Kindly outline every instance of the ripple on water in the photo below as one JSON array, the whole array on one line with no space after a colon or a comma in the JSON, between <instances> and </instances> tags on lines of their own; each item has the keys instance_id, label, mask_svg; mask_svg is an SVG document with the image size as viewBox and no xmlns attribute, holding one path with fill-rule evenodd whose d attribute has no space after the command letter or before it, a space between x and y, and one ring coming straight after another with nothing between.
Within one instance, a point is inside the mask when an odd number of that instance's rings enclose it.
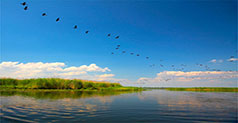
<instances>
[{"instance_id":1,"label":"ripple on water","mask_svg":"<svg viewBox=\"0 0 238 123\"><path fill-rule=\"evenodd\" d=\"M75 99L70 98L53 100L45 99L37 99L30 97L14 96L4 97L0 97L1 101L0 108L1 111L0 116L7 121L34 122L56 122L60 121L65 122L76 122L80 121L97 122L135 122L171 122L175 121L180 122L229 122L237 122L237 107L236 94L232 93L205 93L183 92L159 91L147 91L140 94L128 94L119 96L107 97L95 97Z\"/></svg>"}]
</instances>

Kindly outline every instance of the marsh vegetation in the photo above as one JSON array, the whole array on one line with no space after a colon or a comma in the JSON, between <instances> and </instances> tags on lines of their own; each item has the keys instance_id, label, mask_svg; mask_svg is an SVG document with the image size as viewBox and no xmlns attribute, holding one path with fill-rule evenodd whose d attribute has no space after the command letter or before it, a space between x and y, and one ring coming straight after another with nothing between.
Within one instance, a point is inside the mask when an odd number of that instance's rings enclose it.
<instances>
[{"instance_id":1,"label":"marsh vegetation","mask_svg":"<svg viewBox=\"0 0 238 123\"><path fill-rule=\"evenodd\" d=\"M43 89L54 90L52 89L63 90L80 90L84 91L91 90L102 90L100 91L107 90L127 91L130 90L142 90L142 88L134 87L124 87L120 84L118 83L102 82L86 80L72 79L73 80L68 79L52 78L48 78L28 79L19 79L5 78L1 78L0 81L0 88L5 89L3 90L16 89Z\"/></svg>"}]
</instances>

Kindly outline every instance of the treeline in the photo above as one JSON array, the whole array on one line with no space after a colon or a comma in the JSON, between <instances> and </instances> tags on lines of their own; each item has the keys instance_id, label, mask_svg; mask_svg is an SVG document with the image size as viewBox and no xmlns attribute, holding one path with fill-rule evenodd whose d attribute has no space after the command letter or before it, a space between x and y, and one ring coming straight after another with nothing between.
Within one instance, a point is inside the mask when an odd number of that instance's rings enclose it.
<instances>
[{"instance_id":1,"label":"treeline","mask_svg":"<svg viewBox=\"0 0 238 123\"><path fill-rule=\"evenodd\" d=\"M0 87L6 89L92 89L109 88L113 88L122 87L122 85L118 83L101 82L84 80L74 79L70 80L70 79L49 78L28 79L20 79L4 78L0 78Z\"/></svg>"}]
</instances>

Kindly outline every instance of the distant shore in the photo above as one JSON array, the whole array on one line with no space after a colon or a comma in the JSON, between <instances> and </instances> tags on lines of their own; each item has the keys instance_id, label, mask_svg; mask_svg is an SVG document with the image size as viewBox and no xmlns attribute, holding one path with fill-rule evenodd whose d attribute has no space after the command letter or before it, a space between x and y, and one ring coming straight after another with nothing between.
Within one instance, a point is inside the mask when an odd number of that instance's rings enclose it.
<instances>
[{"instance_id":1,"label":"distant shore","mask_svg":"<svg viewBox=\"0 0 238 123\"><path fill-rule=\"evenodd\" d=\"M222 87L196 87L192 88L165 88L166 90L175 91L193 91L208 92L238 92L238 88L234 88Z\"/></svg>"},{"instance_id":2,"label":"distant shore","mask_svg":"<svg viewBox=\"0 0 238 123\"><path fill-rule=\"evenodd\" d=\"M48 78L28 79L20 79L4 78L0 78L0 86L1 90L43 90L52 91L56 90L58 91L63 90L86 91L105 91L109 90L116 91L138 91L143 90L143 88L137 87L123 87L121 84L117 83L103 82L86 80L72 79L73 80L68 79L52 78Z\"/></svg>"},{"instance_id":3,"label":"distant shore","mask_svg":"<svg viewBox=\"0 0 238 123\"><path fill-rule=\"evenodd\" d=\"M202 92L238 92L238 88L236 87L182 87L184 88L180 87L169 87L161 88L149 87L144 88L147 89L163 89L171 91L187 91Z\"/></svg>"}]
</instances>

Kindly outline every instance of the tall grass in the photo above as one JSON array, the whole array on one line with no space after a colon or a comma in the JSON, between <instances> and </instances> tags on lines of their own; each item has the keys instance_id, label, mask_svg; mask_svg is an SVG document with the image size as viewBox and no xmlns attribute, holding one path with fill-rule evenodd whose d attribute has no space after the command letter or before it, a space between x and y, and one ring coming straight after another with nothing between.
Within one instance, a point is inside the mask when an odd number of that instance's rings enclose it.
<instances>
[{"instance_id":1,"label":"tall grass","mask_svg":"<svg viewBox=\"0 0 238 123\"><path fill-rule=\"evenodd\" d=\"M29 79L18 79L4 78L0 78L0 86L1 88L10 89L93 89L108 88L112 88L121 87L123 86L118 83L100 82L83 80L75 79L71 80L67 79L51 78L47 78Z\"/></svg>"}]
</instances>

